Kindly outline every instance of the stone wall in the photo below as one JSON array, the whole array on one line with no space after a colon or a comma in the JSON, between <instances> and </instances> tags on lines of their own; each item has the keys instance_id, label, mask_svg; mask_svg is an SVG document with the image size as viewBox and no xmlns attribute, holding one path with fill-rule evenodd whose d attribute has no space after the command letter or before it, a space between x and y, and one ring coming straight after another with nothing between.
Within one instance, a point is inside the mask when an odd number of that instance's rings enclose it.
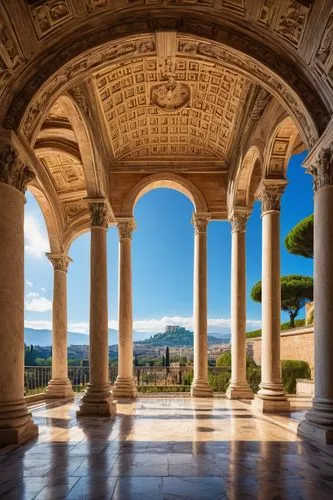
<instances>
[{"instance_id":1,"label":"stone wall","mask_svg":"<svg viewBox=\"0 0 333 500\"><path fill-rule=\"evenodd\" d=\"M313 326L309 327L306 327L285 331L281 335L281 360L300 360L308 362L311 370L311 375L314 379L314 333ZM249 347L252 345L253 353L253 358L257 365L261 365L261 337L251 338L246 340Z\"/></svg>"}]
</instances>

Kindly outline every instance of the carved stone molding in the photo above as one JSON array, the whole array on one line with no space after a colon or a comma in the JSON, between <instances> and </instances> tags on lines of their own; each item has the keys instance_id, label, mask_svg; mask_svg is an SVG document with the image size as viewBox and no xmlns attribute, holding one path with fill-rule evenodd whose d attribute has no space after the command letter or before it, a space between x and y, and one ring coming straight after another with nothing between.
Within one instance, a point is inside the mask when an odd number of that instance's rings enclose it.
<instances>
[{"instance_id":1,"label":"carved stone molding","mask_svg":"<svg viewBox=\"0 0 333 500\"><path fill-rule=\"evenodd\" d=\"M53 266L55 272L56 271L61 271L67 273L68 267L72 260L71 258L64 254L57 254L47 253L46 255Z\"/></svg>"},{"instance_id":2,"label":"carved stone molding","mask_svg":"<svg viewBox=\"0 0 333 500\"><path fill-rule=\"evenodd\" d=\"M211 214L207 213L199 213L195 212L192 217L192 223L194 227L195 233L195 234L206 233L207 227L208 224L211 218Z\"/></svg>"},{"instance_id":3,"label":"carved stone molding","mask_svg":"<svg viewBox=\"0 0 333 500\"><path fill-rule=\"evenodd\" d=\"M117 222L120 240L123 239L132 237L132 233L136 228L136 224L134 219L132 218L127 218L129 219L118 220Z\"/></svg>"},{"instance_id":4,"label":"carved stone molding","mask_svg":"<svg viewBox=\"0 0 333 500\"><path fill-rule=\"evenodd\" d=\"M248 220L249 214L248 212L244 211L234 211L231 216L230 219L232 227L232 232L245 232L246 230L246 225Z\"/></svg>"},{"instance_id":5,"label":"carved stone molding","mask_svg":"<svg viewBox=\"0 0 333 500\"><path fill-rule=\"evenodd\" d=\"M23 193L25 193L28 183L32 181L35 177L34 172L27 167L21 160L18 155L17 151L10 145L5 145L0 151L0 182L5 183L17 189Z\"/></svg>"},{"instance_id":6,"label":"carved stone molding","mask_svg":"<svg viewBox=\"0 0 333 500\"><path fill-rule=\"evenodd\" d=\"M329 119L328 113L315 91L300 75L295 75L295 63L280 59L273 50L256 42L245 35L234 32L224 27L188 19L182 21L182 31L213 39L224 44L232 39L238 53L229 48L223 47L212 42L203 43L191 38L179 37L178 52L190 54L197 52L200 58L206 55L253 75L258 81L263 82L268 90L280 96L304 129L308 145L314 144L318 138L314 123L315 120L319 129L324 130ZM29 139L48 105L49 99L64 91L71 81L106 62L121 57L155 53L154 39L140 39L140 35L133 41L119 43L115 42L102 46L106 41L110 41L110 32L123 37L136 33L149 33L163 28L163 19L146 20L138 19L134 22L117 25L112 29L108 26L106 30L90 33L68 46L59 47L56 57L48 63L43 65L43 85L40 74L32 75L30 81L26 83L13 101L6 118L6 128L16 128L21 121L20 128ZM172 19L175 30L179 27L181 21ZM306 109L311 109L312 121ZM98 49L92 49L98 44ZM244 55L238 52L244 50ZM21 123L23 113L25 115Z\"/></svg>"},{"instance_id":7,"label":"carved stone molding","mask_svg":"<svg viewBox=\"0 0 333 500\"><path fill-rule=\"evenodd\" d=\"M328 185L333 185L333 142L328 147L321 149L316 160L313 165L309 166L307 170L309 173L313 175L314 181L314 190L317 191Z\"/></svg>"},{"instance_id":8,"label":"carved stone molding","mask_svg":"<svg viewBox=\"0 0 333 500\"><path fill-rule=\"evenodd\" d=\"M91 226L94 227L98 227L107 228L108 226L107 215L107 209L105 201L98 201L88 200L88 204L91 218Z\"/></svg>"},{"instance_id":9,"label":"carved stone molding","mask_svg":"<svg viewBox=\"0 0 333 500\"><path fill-rule=\"evenodd\" d=\"M262 214L272 211L280 211L280 200L283 193L286 187L287 183L285 180L277 181L263 180L259 188L257 193L257 197L261 200L262 204Z\"/></svg>"}]
</instances>

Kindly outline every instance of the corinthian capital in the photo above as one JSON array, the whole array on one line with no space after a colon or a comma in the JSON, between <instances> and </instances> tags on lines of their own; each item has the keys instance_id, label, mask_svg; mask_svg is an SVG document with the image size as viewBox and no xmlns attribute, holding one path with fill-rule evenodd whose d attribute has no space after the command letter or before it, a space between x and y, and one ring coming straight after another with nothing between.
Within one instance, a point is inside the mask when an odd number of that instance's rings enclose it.
<instances>
[{"instance_id":1,"label":"corinthian capital","mask_svg":"<svg viewBox=\"0 0 333 500\"><path fill-rule=\"evenodd\" d=\"M245 232L246 228L246 226L249 214L247 210L234 210L231 215L230 218L231 223L232 227L232 232Z\"/></svg>"},{"instance_id":2,"label":"corinthian capital","mask_svg":"<svg viewBox=\"0 0 333 500\"><path fill-rule=\"evenodd\" d=\"M23 193L25 193L28 183L32 181L35 177L34 172L27 167L21 160L18 155L17 151L10 145L5 145L0 151L0 182L5 183L17 189Z\"/></svg>"},{"instance_id":3,"label":"corinthian capital","mask_svg":"<svg viewBox=\"0 0 333 500\"><path fill-rule=\"evenodd\" d=\"M70 262L72 262L72 259L68 256L62 253L57 254L53 253L47 253L46 255L52 264L55 271L62 271L66 273L67 273L68 267Z\"/></svg>"},{"instance_id":4,"label":"corinthian capital","mask_svg":"<svg viewBox=\"0 0 333 500\"><path fill-rule=\"evenodd\" d=\"M194 227L195 233L196 234L202 233L206 233L207 226L210 220L211 216L209 213L200 213L194 212L192 218L192 223Z\"/></svg>"},{"instance_id":5,"label":"corinthian capital","mask_svg":"<svg viewBox=\"0 0 333 500\"><path fill-rule=\"evenodd\" d=\"M270 180L266 179L261 182L257 193L257 197L261 200L262 204L262 212L263 214L270 211L280 211L280 203L281 197L287 185L287 181L283 180Z\"/></svg>"},{"instance_id":6,"label":"corinthian capital","mask_svg":"<svg viewBox=\"0 0 333 500\"><path fill-rule=\"evenodd\" d=\"M132 237L132 233L136 228L136 224L134 219L132 218L127 218L125 219L118 219L117 223L118 227L119 235L120 239L130 238Z\"/></svg>"},{"instance_id":7,"label":"corinthian capital","mask_svg":"<svg viewBox=\"0 0 333 500\"><path fill-rule=\"evenodd\" d=\"M91 218L91 227L99 227L106 228L108 227L107 216L108 215L106 203L105 199L87 199Z\"/></svg>"},{"instance_id":8,"label":"corinthian capital","mask_svg":"<svg viewBox=\"0 0 333 500\"><path fill-rule=\"evenodd\" d=\"M323 148L319 153L317 158L313 164L314 165L309 166L307 170L309 173L313 175L314 181L314 190L317 191L324 187L328 185L333 185L333 142L327 148Z\"/></svg>"}]
</instances>

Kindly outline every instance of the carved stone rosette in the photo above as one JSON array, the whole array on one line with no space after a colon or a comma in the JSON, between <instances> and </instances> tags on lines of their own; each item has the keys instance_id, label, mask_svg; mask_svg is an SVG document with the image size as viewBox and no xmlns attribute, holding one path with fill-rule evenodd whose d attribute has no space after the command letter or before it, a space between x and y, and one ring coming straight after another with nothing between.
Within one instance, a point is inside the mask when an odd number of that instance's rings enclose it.
<instances>
[{"instance_id":1,"label":"carved stone rosette","mask_svg":"<svg viewBox=\"0 0 333 500\"><path fill-rule=\"evenodd\" d=\"M132 233L136 228L136 224L134 219L133 218L129 218L129 219L118 220L117 224L118 226L119 236L120 240L123 239L132 237Z\"/></svg>"},{"instance_id":2,"label":"carved stone rosette","mask_svg":"<svg viewBox=\"0 0 333 500\"><path fill-rule=\"evenodd\" d=\"M323 148L320 152L314 164L307 168L307 172L313 175L314 181L314 190L317 191L329 185L333 185L333 142L327 148Z\"/></svg>"},{"instance_id":3,"label":"carved stone rosette","mask_svg":"<svg viewBox=\"0 0 333 500\"><path fill-rule=\"evenodd\" d=\"M18 155L17 151L10 145L5 145L0 151L0 182L5 183L17 189L23 193L25 193L28 183L32 181L35 177L34 172L27 167L21 160Z\"/></svg>"},{"instance_id":4,"label":"carved stone rosette","mask_svg":"<svg viewBox=\"0 0 333 500\"><path fill-rule=\"evenodd\" d=\"M230 218L231 223L232 227L232 232L245 232L246 230L246 226L249 214L247 212L241 211L236 211L238 212L233 212L233 213Z\"/></svg>"},{"instance_id":5,"label":"carved stone rosette","mask_svg":"<svg viewBox=\"0 0 333 500\"><path fill-rule=\"evenodd\" d=\"M192 217L192 223L194 227L195 233L195 234L206 233L208 223L209 223L211 216L209 213L194 213Z\"/></svg>"},{"instance_id":6,"label":"carved stone rosette","mask_svg":"<svg viewBox=\"0 0 333 500\"><path fill-rule=\"evenodd\" d=\"M71 258L64 254L57 254L47 253L46 255L51 263L52 263L54 270L55 271L61 271L67 273L68 267L72 260Z\"/></svg>"},{"instance_id":7,"label":"carved stone rosette","mask_svg":"<svg viewBox=\"0 0 333 500\"><path fill-rule=\"evenodd\" d=\"M287 185L287 181L277 181L267 180L262 182L257 195L262 203L262 214L273 211L280 211L280 203L281 197Z\"/></svg>"},{"instance_id":8,"label":"carved stone rosette","mask_svg":"<svg viewBox=\"0 0 333 500\"><path fill-rule=\"evenodd\" d=\"M94 227L99 227L106 228L108 227L107 216L107 209L105 201L98 201L88 200L89 209L91 218L91 226Z\"/></svg>"}]
</instances>

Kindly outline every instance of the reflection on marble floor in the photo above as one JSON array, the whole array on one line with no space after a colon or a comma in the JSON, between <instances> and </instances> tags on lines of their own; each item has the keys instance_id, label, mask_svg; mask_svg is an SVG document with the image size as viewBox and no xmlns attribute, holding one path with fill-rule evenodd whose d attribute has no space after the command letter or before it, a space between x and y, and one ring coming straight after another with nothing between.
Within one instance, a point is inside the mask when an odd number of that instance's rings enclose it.
<instances>
[{"instance_id":1,"label":"reflection on marble floor","mask_svg":"<svg viewBox=\"0 0 333 500\"><path fill-rule=\"evenodd\" d=\"M165 398L140 398L136 403L118 404L118 415L113 419L87 419L76 421L75 412L78 401L63 405L59 403L34 405L33 413L40 430L39 438L20 447L11 447L0 451L0 496L6 499L119 499L123 500L190 499L214 500L221 499L333 499L333 458L269 422L262 421L253 416L246 405L218 398L210 400L196 400L169 397Z\"/></svg>"}]
</instances>

